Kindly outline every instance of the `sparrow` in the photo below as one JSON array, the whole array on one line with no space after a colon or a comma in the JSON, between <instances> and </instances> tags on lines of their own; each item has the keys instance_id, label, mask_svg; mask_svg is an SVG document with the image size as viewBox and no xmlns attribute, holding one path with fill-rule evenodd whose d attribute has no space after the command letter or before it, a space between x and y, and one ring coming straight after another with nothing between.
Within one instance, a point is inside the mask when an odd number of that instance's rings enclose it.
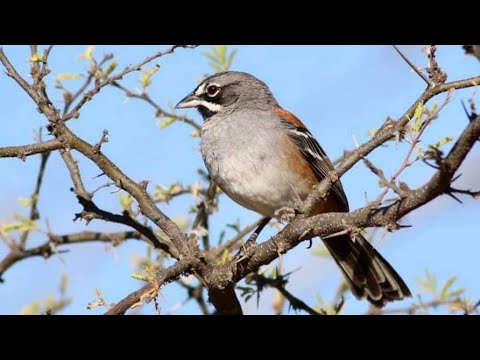
<instances>
[{"instance_id":1,"label":"sparrow","mask_svg":"<svg viewBox=\"0 0 480 360\"><path fill-rule=\"evenodd\" d=\"M201 134L201 151L204 162L211 178L227 196L240 205L265 217L252 236L253 242L270 219L279 215L283 209L299 210L314 186L324 179L335 168L326 153L302 121L293 114L281 107L266 84L252 75L244 72L226 71L207 77L188 95L176 105L176 109L196 108L204 119ZM389 302L412 296L409 288L395 270L362 235L352 239L348 233L323 239L324 244L343 273L352 292L357 299L365 298L376 307L382 307ZM311 215L333 212L349 212L349 204L341 183L337 180L325 199L318 204Z\"/></svg>"}]
</instances>

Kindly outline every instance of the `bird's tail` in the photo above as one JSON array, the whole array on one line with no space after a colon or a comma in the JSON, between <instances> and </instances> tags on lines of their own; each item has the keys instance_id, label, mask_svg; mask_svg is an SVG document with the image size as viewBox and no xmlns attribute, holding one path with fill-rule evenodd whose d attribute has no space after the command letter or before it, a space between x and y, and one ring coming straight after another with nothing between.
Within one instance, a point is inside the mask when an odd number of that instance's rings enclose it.
<instances>
[{"instance_id":1,"label":"bird's tail","mask_svg":"<svg viewBox=\"0 0 480 360\"><path fill-rule=\"evenodd\" d=\"M381 308L389 302L406 298L412 296L408 287L399 275L393 268L372 246L364 237L360 235L353 241L349 235L339 235L339 236L323 240L325 245L338 265L342 270L354 295L359 299L366 296L367 300L375 306Z\"/></svg>"}]
</instances>

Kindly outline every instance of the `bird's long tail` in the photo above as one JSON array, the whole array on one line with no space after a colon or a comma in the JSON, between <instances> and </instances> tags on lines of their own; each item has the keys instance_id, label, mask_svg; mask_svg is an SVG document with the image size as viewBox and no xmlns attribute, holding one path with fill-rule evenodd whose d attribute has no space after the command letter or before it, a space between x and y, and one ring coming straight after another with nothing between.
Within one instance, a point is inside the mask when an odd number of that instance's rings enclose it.
<instances>
[{"instance_id":1,"label":"bird's long tail","mask_svg":"<svg viewBox=\"0 0 480 360\"><path fill-rule=\"evenodd\" d=\"M327 248L336 262L342 270L354 295L359 299L366 296L368 301L377 307L382 307L389 302L406 298L411 296L411 292L405 283L399 275L393 268L372 246L363 236L357 236L354 242L349 235L341 235L336 237L325 239L324 242Z\"/></svg>"}]
</instances>

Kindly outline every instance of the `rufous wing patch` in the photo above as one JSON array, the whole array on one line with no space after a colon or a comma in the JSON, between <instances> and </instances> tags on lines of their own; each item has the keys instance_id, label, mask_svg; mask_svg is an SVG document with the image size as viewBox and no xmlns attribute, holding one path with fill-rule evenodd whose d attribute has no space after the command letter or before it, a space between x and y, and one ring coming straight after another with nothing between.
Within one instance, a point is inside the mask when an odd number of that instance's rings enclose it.
<instances>
[{"instance_id":1,"label":"rufous wing patch","mask_svg":"<svg viewBox=\"0 0 480 360\"><path fill-rule=\"evenodd\" d=\"M275 108L275 113L280 117L286 121L293 124L298 127L305 128L305 126L302 121L295 116L295 115L288 111L282 108Z\"/></svg>"}]
</instances>

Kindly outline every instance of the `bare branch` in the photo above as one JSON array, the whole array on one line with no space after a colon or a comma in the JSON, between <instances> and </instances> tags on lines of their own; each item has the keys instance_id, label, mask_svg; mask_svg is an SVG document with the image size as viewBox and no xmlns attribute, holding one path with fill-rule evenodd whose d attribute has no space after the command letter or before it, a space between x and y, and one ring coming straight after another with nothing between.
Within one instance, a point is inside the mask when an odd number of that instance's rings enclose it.
<instances>
[{"instance_id":1,"label":"bare branch","mask_svg":"<svg viewBox=\"0 0 480 360\"><path fill-rule=\"evenodd\" d=\"M132 98L136 98L144 101L151 105L155 109L155 113L156 117L162 117L160 116L171 118L176 120L187 124L199 131L201 130L201 125L200 125L192 119L186 116L176 114L168 112L163 109L145 92L143 92L140 94L135 93L129 90L117 82L111 84L118 89L123 91L127 97Z\"/></svg>"},{"instance_id":2,"label":"bare branch","mask_svg":"<svg viewBox=\"0 0 480 360\"><path fill-rule=\"evenodd\" d=\"M432 81L424 74L422 72L413 62L409 60L407 56L403 54L403 53L396 45L392 45L397 52L408 65L421 77L421 79L425 81L429 88L430 87L434 87L435 83Z\"/></svg>"},{"instance_id":3,"label":"bare branch","mask_svg":"<svg viewBox=\"0 0 480 360\"><path fill-rule=\"evenodd\" d=\"M345 230L349 225L357 228L378 227L385 227L393 230L398 227L397 221L409 213L443 194L450 192L450 184L456 172L480 136L480 116L476 117L465 129L446 158L442 162L440 169L434 174L428 182L419 188L410 192L407 197L397 200L390 205L379 209L374 209L366 207L347 213L330 213L309 217L299 216L294 220L278 234L271 239L255 247L253 256L246 261L234 267L236 282L261 266L269 263L301 242L317 236L325 236ZM232 265L227 263L226 268L232 269Z\"/></svg>"},{"instance_id":4,"label":"bare branch","mask_svg":"<svg viewBox=\"0 0 480 360\"><path fill-rule=\"evenodd\" d=\"M7 75L14 79L27 94L37 103L40 101L40 97L30 85L18 73L8 59L5 54L2 47L0 47L0 61L4 66L7 71Z\"/></svg>"},{"instance_id":5,"label":"bare branch","mask_svg":"<svg viewBox=\"0 0 480 360\"><path fill-rule=\"evenodd\" d=\"M93 89L84 94L84 95L73 109L63 117L63 121L66 121L72 118L77 117L80 110L85 104L85 103L89 101L104 87L112 84L117 81L122 79L126 75L134 71L140 71L142 67L152 61L165 55L174 53L175 49L179 47L190 47L183 45L175 45L164 51L160 51L148 57L139 63L135 65L131 66L127 66L124 70L117 74L97 83Z\"/></svg>"},{"instance_id":6,"label":"bare branch","mask_svg":"<svg viewBox=\"0 0 480 360\"><path fill-rule=\"evenodd\" d=\"M318 202L326 196L335 182L359 161L380 146L389 140L395 137L395 134L401 133L404 128L413 117L416 109L420 104L424 104L433 97L442 93L456 89L460 89L468 87L480 85L480 76L439 85L433 88L427 89L410 107L406 112L398 121L388 120L382 126L376 133L371 140L364 144L347 156L343 162L336 170L331 172L320 184L316 186L305 202L304 207L304 213L308 216L310 212Z\"/></svg>"},{"instance_id":7,"label":"bare branch","mask_svg":"<svg viewBox=\"0 0 480 360\"><path fill-rule=\"evenodd\" d=\"M10 253L0 262L0 282L2 282L2 276L9 268L18 262L33 257L40 256L47 258L56 253L56 248L65 245L92 242L110 242L115 246L128 239L146 240L141 233L128 231L127 232L107 233L88 232L82 232L73 234L61 235L48 234L49 239L43 244L30 249L23 249L19 248L11 249Z\"/></svg>"},{"instance_id":8,"label":"bare branch","mask_svg":"<svg viewBox=\"0 0 480 360\"><path fill-rule=\"evenodd\" d=\"M260 291L265 287L271 287L276 289L287 299L294 310L302 310L311 315L325 315L310 307L306 303L289 292L285 287L287 282L285 278L281 276L274 278L268 278L258 273L251 275L251 279L255 282L258 288L258 291Z\"/></svg>"},{"instance_id":9,"label":"bare branch","mask_svg":"<svg viewBox=\"0 0 480 360\"><path fill-rule=\"evenodd\" d=\"M242 239L258 227L258 225L262 222L263 218L261 218L252 224L247 226L239 231L234 237L227 241L223 244L211 250L208 255L212 254L215 258L220 256L227 250L231 251L236 249L239 245Z\"/></svg>"},{"instance_id":10,"label":"bare branch","mask_svg":"<svg viewBox=\"0 0 480 360\"><path fill-rule=\"evenodd\" d=\"M41 160L36 182L35 189L31 197L31 201L30 210L29 220L33 221L39 219L38 206L39 197L45 171L46 165L50 156L51 152L41 153ZM20 248L23 249L27 241L30 231L24 231L20 239Z\"/></svg>"},{"instance_id":11,"label":"bare branch","mask_svg":"<svg viewBox=\"0 0 480 360\"><path fill-rule=\"evenodd\" d=\"M105 315L123 315L129 309L140 302L147 301L156 296L159 289L165 282L171 281L183 274L193 271L200 262L200 260L195 258L184 258L176 263L172 266L166 269L161 270L157 276L154 284L149 283L140 289L130 294L106 312Z\"/></svg>"},{"instance_id":12,"label":"bare branch","mask_svg":"<svg viewBox=\"0 0 480 360\"><path fill-rule=\"evenodd\" d=\"M26 145L20 146L0 147L0 158L6 158L17 157L23 160L24 159L29 156L61 149L65 147L65 145L62 141L60 137L56 139L50 140L33 144Z\"/></svg>"},{"instance_id":13,"label":"bare branch","mask_svg":"<svg viewBox=\"0 0 480 360\"><path fill-rule=\"evenodd\" d=\"M87 192L85 188L81 177L80 172L77 161L73 157L71 154L70 149L61 149L60 153L66 165L70 175L72 182L74 186L73 190L76 195L81 197L87 200L91 200L91 194Z\"/></svg>"}]
</instances>

